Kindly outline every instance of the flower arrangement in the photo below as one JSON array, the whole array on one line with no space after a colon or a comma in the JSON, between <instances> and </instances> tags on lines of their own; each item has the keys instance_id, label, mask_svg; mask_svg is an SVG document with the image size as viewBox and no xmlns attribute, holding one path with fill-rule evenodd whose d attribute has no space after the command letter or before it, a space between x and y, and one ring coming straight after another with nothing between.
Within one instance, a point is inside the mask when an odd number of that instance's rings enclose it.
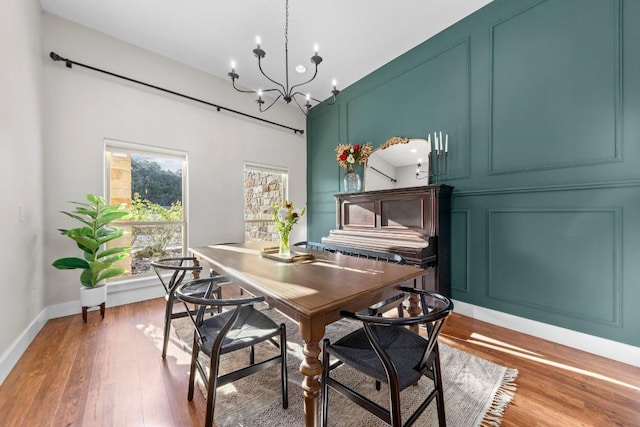
<instances>
[{"instance_id":1,"label":"flower arrangement","mask_svg":"<svg viewBox=\"0 0 640 427\"><path fill-rule=\"evenodd\" d=\"M356 164L364 164L373 151L371 143L367 143L362 145L358 144L352 146L351 144L340 144L336 147L337 161L340 167L347 168Z\"/></svg>"},{"instance_id":2,"label":"flower arrangement","mask_svg":"<svg viewBox=\"0 0 640 427\"><path fill-rule=\"evenodd\" d=\"M303 216L307 208L304 208L300 211L294 208L293 202L285 200L283 204L276 203L272 203L270 208L265 212L271 214L277 230L281 233L289 233L294 225L298 222L299 218Z\"/></svg>"},{"instance_id":3,"label":"flower arrangement","mask_svg":"<svg viewBox=\"0 0 640 427\"><path fill-rule=\"evenodd\" d=\"M294 224L298 222L299 218L303 216L307 208L304 208L300 211L294 208L293 202L285 200L282 204L276 203L272 203L265 213L271 213L275 226L279 233L280 241L279 250L279 254L283 256L289 256L290 254L289 235Z\"/></svg>"}]
</instances>

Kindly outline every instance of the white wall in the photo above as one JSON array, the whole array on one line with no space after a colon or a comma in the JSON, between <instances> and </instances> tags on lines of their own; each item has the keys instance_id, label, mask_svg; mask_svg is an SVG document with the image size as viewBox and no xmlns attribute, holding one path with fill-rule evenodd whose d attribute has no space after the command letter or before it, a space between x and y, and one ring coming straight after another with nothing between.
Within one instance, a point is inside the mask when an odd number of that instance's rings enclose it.
<instances>
[{"instance_id":1,"label":"white wall","mask_svg":"<svg viewBox=\"0 0 640 427\"><path fill-rule=\"evenodd\" d=\"M243 241L243 162L248 161L288 167L290 179L290 198L298 205L306 204L306 136L226 112L218 112L214 108L75 66L70 70L61 62L46 60L44 66L45 113L44 140L44 217L45 243L43 264L47 278L46 306L54 306L78 300L78 271L59 271L50 266L52 259L65 254L73 255L78 251L73 244L60 236L56 229L72 225L59 211L67 208L65 201L82 199L87 192L103 193L103 142L105 138L187 151L189 163L189 246L196 246L218 242ZM298 110L283 104L262 115L258 110L252 96L236 92L228 81L220 79L49 14L44 13L44 56L53 51L72 60L116 73L300 129L305 128L305 116ZM306 218L295 229L295 241L306 237Z\"/></svg>"},{"instance_id":2,"label":"white wall","mask_svg":"<svg viewBox=\"0 0 640 427\"><path fill-rule=\"evenodd\" d=\"M0 326L0 383L6 374L5 361L10 367L15 361L15 355L9 352L10 348L20 347L19 354L31 339L20 340L29 326L43 309L42 230L43 211L42 200L42 159L41 140L42 136L41 117L42 79L41 20L40 3L36 0L3 0L0 4L0 51L3 55L4 64L0 72L0 219L3 229L0 245Z\"/></svg>"}]
</instances>

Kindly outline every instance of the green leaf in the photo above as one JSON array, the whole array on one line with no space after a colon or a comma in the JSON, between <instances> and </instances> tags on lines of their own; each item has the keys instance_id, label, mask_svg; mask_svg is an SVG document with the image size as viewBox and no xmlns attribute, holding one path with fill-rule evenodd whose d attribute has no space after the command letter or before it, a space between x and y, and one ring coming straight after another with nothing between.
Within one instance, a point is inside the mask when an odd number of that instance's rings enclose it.
<instances>
[{"instance_id":1,"label":"green leaf","mask_svg":"<svg viewBox=\"0 0 640 427\"><path fill-rule=\"evenodd\" d=\"M94 226L93 225L93 223L91 220L83 218L83 217L70 212L61 211L61 213L62 213L81 222L90 227Z\"/></svg>"},{"instance_id":2,"label":"green leaf","mask_svg":"<svg viewBox=\"0 0 640 427\"><path fill-rule=\"evenodd\" d=\"M76 241L83 251L96 252L94 251L98 250L101 244L93 238L81 235L79 236L69 236L75 241Z\"/></svg>"},{"instance_id":3,"label":"green leaf","mask_svg":"<svg viewBox=\"0 0 640 427\"><path fill-rule=\"evenodd\" d=\"M98 211L94 209L80 208L76 208L75 214L76 213L86 215L94 219L98 217L99 213Z\"/></svg>"},{"instance_id":4,"label":"green leaf","mask_svg":"<svg viewBox=\"0 0 640 427\"><path fill-rule=\"evenodd\" d=\"M129 256L129 254L127 253L121 253L123 254L119 254L108 257L100 260L100 262L107 264L112 264L116 262Z\"/></svg>"},{"instance_id":5,"label":"green leaf","mask_svg":"<svg viewBox=\"0 0 640 427\"><path fill-rule=\"evenodd\" d=\"M66 230L63 234L67 236L72 238L75 236L93 236L93 229L89 227L82 227L80 228L76 228L68 230Z\"/></svg>"},{"instance_id":6,"label":"green leaf","mask_svg":"<svg viewBox=\"0 0 640 427\"><path fill-rule=\"evenodd\" d=\"M96 283L100 283L103 280L121 275L122 274L126 273L126 270L121 268L117 268L111 267L113 268L108 268L100 272L97 277Z\"/></svg>"},{"instance_id":7,"label":"green leaf","mask_svg":"<svg viewBox=\"0 0 640 427\"><path fill-rule=\"evenodd\" d=\"M97 195L93 194L87 194L86 197L86 199L95 205L105 205L106 203L105 199Z\"/></svg>"},{"instance_id":8,"label":"green leaf","mask_svg":"<svg viewBox=\"0 0 640 427\"><path fill-rule=\"evenodd\" d=\"M120 232L114 233L111 234L104 237L99 237L98 241L101 245L108 242L116 239L124 235L124 233L121 229Z\"/></svg>"},{"instance_id":9,"label":"green leaf","mask_svg":"<svg viewBox=\"0 0 640 427\"><path fill-rule=\"evenodd\" d=\"M85 269L81 274L80 279L82 285L89 287L94 287L97 283L97 281L95 281L91 272L89 269Z\"/></svg>"},{"instance_id":10,"label":"green leaf","mask_svg":"<svg viewBox=\"0 0 640 427\"><path fill-rule=\"evenodd\" d=\"M89 263L86 261L79 258L70 257L68 258L62 258L57 260L53 262L53 266L58 269L79 269L77 268L85 269L89 268Z\"/></svg>"},{"instance_id":11,"label":"green leaf","mask_svg":"<svg viewBox=\"0 0 640 427\"><path fill-rule=\"evenodd\" d=\"M96 257L99 259L100 258L123 252L128 253L132 247L128 246L121 246L119 247L113 247L97 253Z\"/></svg>"},{"instance_id":12,"label":"green leaf","mask_svg":"<svg viewBox=\"0 0 640 427\"><path fill-rule=\"evenodd\" d=\"M98 225L106 224L107 223L120 219L127 217L130 214L127 212L111 212L100 216L96 221Z\"/></svg>"}]
</instances>

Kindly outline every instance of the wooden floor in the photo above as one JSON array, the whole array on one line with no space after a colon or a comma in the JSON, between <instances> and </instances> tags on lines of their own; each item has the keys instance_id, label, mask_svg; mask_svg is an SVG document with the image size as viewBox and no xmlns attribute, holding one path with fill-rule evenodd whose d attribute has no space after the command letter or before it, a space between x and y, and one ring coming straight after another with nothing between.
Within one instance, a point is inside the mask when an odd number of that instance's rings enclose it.
<instances>
[{"instance_id":1,"label":"wooden floor","mask_svg":"<svg viewBox=\"0 0 640 427\"><path fill-rule=\"evenodd\" d=\"M204 420L204 400L199 392L191 404L186 400L189 357L177 345L171 344L166 362L161 359L162 324L164 300L158 299L107 309L104 321L100 319L98 312L90 312L88 323L84 325L80 315L50 320L43 328L0 388L0 426L201 426ZM516 397L504 413L503 426L640 426L640 369L454 314L449 319L441 339L447 343L519 371Z\"/></svg>"}]
</instances>

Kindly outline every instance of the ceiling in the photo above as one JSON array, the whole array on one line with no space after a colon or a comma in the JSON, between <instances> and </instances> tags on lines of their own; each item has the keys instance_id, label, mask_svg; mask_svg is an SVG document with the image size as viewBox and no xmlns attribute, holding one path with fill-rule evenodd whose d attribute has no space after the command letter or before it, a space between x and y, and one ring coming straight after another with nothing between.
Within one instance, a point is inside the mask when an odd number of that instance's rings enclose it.
<instances>
[{"instance_id":1,"label":"ceiling","mask_svg":"<svg viewBox=\"0 0 640 427\"><path fill-rule=\"evenodd\" d=\"M44 10L116 38L228 80L231 60L235 61L240 85L253 89L266 89L272 87L259 73L253 52L256 36L260 35L266 56L263 60L263 69L276 81L285 83L284 35L285 29L285 0L40 0ZM293 84L307 80L312 76L313 66L310 61L315 43L319 48L319 55L323 57L316 80L299 90L322 100L330 95L331 83L334 78L339 89L343 89L493 0L403 0L394 2L387 0L289 0L289 81ZM307 73L300 75L293 69L299 64L306 65Z\"/></svg>"}]
</instances>

